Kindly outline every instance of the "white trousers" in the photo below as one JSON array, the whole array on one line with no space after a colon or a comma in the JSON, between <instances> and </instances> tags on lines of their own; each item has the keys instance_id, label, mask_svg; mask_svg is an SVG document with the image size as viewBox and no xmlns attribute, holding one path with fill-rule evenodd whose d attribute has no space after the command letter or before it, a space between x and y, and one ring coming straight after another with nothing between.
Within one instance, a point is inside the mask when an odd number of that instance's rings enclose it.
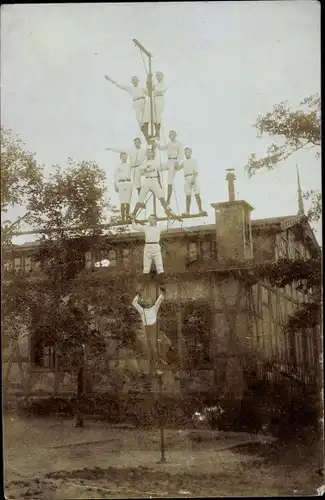
<instances>
[{"instance_id":1,"label":"white trousers","mask_svg":"<svg viewBox=\"0 0 325 500\"><path fill-rule=\"evenodd\" d=\"M193 177L191 176L187 176L189 177L184 177L184 187L185 195L198 194L200 193L200 189L198 179L196 178L193 183Z\"/></svg>"},{"instance_id":2,"label":"white trousers","mask_svg":"<svg viewBox=\"0 0 325 500\"><path fill-rule=\"evenodd\" d=\"M160 274L164 272L160 244L145 244L143 258L143 274L149 274L151 266L153 260L155 265L157 273Z\"/></svg>"},{"instance_id":3,"label":"white trousers","mask_svg":"<svg viewBox=\"0 0 325 500\"><path fill-rule=\"evenodd\" d=\"M135 110L136 118L140 126L141 127L144 123L148 123L149 121L149 108L148 103L146 99L139 99L133 102L133 109Z\"/></svg>"},{"instance_id":4,"label":"white trousers","mask_svg":"<svg viewBox=\"0 0 325 500\"><path fill-rule=\"evenodd\" d=\"M164 193L158 182L158 178L145 178L144 181L143 185L140 192L139 199L139 203L144 203L147 195L150 190L158 199L164 198Z\"/></svg>"},{"instance_id":5,"label":"white trousers","mask_svg":"<svg viewBox=\"0 0 325 500\"><path fill-rule=\"evenodd\" d=\"M162 96L158 96L154 98L154 122L160 124L161 124L162 120L162 117L164 109L164 97Z\"/></svg>"},{"instance_id":6,"label":"white trousers","mask_svg":"<svg viewBox=\"0 0 325 500\"><path fill-rule=\"evenodd\" d=\"M120 204L124 204L125 203L130 204L131 200L132 192L132 182L130 181L123 181L125 182L118 181L118 190L119 194Z\"/></svg>"},{"instance_id":7,"label":"white trousers","mask_svg":"<svg viewBox=\"0 0 325 500\"><path fill-rule=\"evenodd\" d=\"M138 189L142 187L141 180L141 173L140 166L136 166L138 167L133 167L134 173L134 185L136 189Z\"/></svg>"},{"instance_id":8,"label":"white trousers","mask_svg":"<svg viewBox=\"0 0 325 500\"><path fill-rule=\"evenodd\" d=\"M169 185L172 185L173 183L176 172L175 168L175 164L176 160L174 159L168 159L167 163L164 163L162 166L162 170L168 170L168 179L167 181Z\"/></svg>"}]
</instances>

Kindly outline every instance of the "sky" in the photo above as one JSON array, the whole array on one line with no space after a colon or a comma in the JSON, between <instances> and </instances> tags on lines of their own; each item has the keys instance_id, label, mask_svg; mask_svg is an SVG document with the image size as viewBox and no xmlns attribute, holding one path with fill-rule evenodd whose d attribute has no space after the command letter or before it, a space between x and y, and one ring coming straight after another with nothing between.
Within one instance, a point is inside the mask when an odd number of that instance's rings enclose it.
<instances>
[{"instance_id":1,"label":"sky","mask_svg":"<svg viewBox=\"0 0 325 500\"><path fill-rule=\"evenodd\" d=\"M153 55L153 70L163 70L167 87L163 125L163 140L171 128L176 130L180 141L192 148L199 165L201 194L209 218L192 220L191 224L213 223L215 214L209 204L228 200L226 168L236 168L236 197L245 200L253 206L252 219L297 214L296 164L299 165L302 190L320 189L321 165L314 151L303 151L295 154L271 172L262 171L250 180L243 169L251 153L261 156L272 139L258 139L253 125L258 115L272 110L273 105L286 100L295 108L304 97L320 91L320 3L308 1L213 2L165 3L1 5L1 124L20 135L28 150L35 152L38 160L49 174L55 165L65 166L68 157L83 160L95 160L106 172L109 194L117 205L119 200L113 189L113 173L119 157L115 154L105 151L105 147L126 148L139 133L129 95L104 79L104 73L127 85L133 75L138 75L144 84L145 70L139 51L131 40L136 37ZM173 208L184 212L185 204L182 173L178 173L175 182L177 201L172 201ZM11 215L22 214L21 209L15 208ZM316 227L319 240L322 227L319 223Z\"/></svg>"}]
</instances>

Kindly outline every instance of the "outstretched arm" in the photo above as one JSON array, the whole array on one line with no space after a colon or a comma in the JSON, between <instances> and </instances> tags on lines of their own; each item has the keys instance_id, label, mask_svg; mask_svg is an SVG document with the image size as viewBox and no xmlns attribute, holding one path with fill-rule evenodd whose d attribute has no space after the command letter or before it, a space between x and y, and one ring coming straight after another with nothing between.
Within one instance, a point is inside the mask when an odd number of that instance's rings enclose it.
<instances>
[{"instance_id":1,"label":"outstretched arm","mask_svg":"<svg viewBox=\"0 0 325 500\"><path fill-rule=\"evenodd\" d=\"M124 85L121 84L117 82L107 75L104 75L105 79L109 81L117 87L129 93L130 91L130 86Z\"/></svg>"},{"instance_id":2,"label":"outstretched arm","mask_svg":"<svg viewBox=\"0 0 325 500\"><path fill-rule=\"evenodd\" d=\"M143 308L138 304L139 295L137 294L133 300L132 304L135 309L141 314L143 312Z\"/></svg>"},{"instance_id":3,"label":"outstretched arm","mask_svg":"<svg viewBox=\"0 0 325 500\"><path fill-rule=\"evenodd\" d=\"M144 232L144 230L143 226L139 225L141 224L136 224L133 220L132 225L132 229L136 231L139 231Z\"/></svg>"},{"instance_id":4,"label":"outstretched arm","mask_svg":"<svg viewBox=\"0 0 325 500\"><path fill-rule=\"evenodd\" d=\"M154 308L156 312L156 314L157 314L161 304L164 298L164 295L161 293L158 298L154 306Z\"/></svg>"},{"instance_id":5,"label":"outstretched arm","mask_svg":"<svg viewBox=\"0 0 325 500\"><path fill-rule=\"evenodd\" d=\"M120 154L126 152L126 150L114 148L105 148L106 151L111 151L115 153L119 153Z\"/></svg>"}]
</instances>

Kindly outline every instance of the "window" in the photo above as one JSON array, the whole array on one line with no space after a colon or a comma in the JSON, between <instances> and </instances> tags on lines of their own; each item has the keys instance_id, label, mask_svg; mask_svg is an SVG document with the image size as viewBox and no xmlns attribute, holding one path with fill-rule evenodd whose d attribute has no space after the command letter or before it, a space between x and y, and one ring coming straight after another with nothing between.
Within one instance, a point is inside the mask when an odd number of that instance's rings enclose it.
<instances>
[{"instance_id":1,"label":"window","mask_svg":"<svg viewBox=\"0 0 325 500\"><path fill-rule=\"evenodd\" d=\"M117 252L114 250L109 250L108 255L108 259L110 262L110 267L116 267L117 261Z\"/></svg>"},{"instance_id":2,"label":"window","mask_svg":"<svg viewBox=\"0 0 325 500\"><path fill-rule=\"evenodd\" d=\"M298 249L294 249L294 260L299 260L300 258L300 253Z\"/></svg>"},{"instance_id":3,"label":"window","mask_svg":"<svg viewBox=\"0 0 325 500\"><path fill-rule=\"evenodd\" d=\"M261 292L262 300L263 304L268 305L269 305L269 292L268 288L265 287L261 285Z\"/></svg>"},{"instance_id":4,"label":"window","mask_svg":"<svg viewBox=\"0 0 325 500\"><path fill-rule=\"evenodd\" d=\"M32 354L32 361L35 368L42 368L55 369L55 350L53 346L48 346L44 345L42 341L40 341L34 344L34 348Z\"/></svg>"},{"instance_id":5,"label":"window","mask_svg":"<svg viewBox=\"0 0 325 500\"><path fill-rule=\"evenodd\" d=\"M91 269L92 265L92 256L91 252L86 252L85 255L85 265L86 269Z\"/></svg>"},{"instance_id":6,"label":"window","mask_svg":"<svg viewBox=\"0 0 325 500\"><path fill-rule=\"evenodd\" d=\"M31 272L33 269L33 262L31 258L26 256L24 260L24 268L26 272Z\"/></svg>"},{"instance_id":7,"label":"window","mask_svg":"<svg viewBox=\"0 0 325 500\"><path fill-rule=\"evenodd\" d=\"M283 258L287 258L288 256L288 242L286 238L285 237L281 237L280 245L281 251L281 257Z\"/></svg>"},{"instance_id":8,"label":"window","mask_svg":"<svg viewBox=\"0 0 325 500\"><path fill-rule=\"evenodd\" d=\"M207 260L211 258L211 242L209 241L206 241L202 242L202 258L205 260Z\"/></svg>"},{"instance_id":9,"label":"window","mask_svg":"<svg viewBox=\"0 0 325 500\"><path fill-rule=\"evenodd\" d=\"M91 254L90 252L86 252L86 268L88 265L88 269L91 261L91 265L94 267L95 263L99 263L96 267L102 267L101 263L104 259L109 261L109 268L116 267L117 261L117 253L116 251L111 249L112 250L106 251L108 250L102 250L95 252Z\"/></svg>"},{"instance_id":10,"label":"window","mask_svg":"<svg viewBox=\"0 0 325 500\"><path fill-rule=\"evenodd\" d=\"M195 242L190 242L188 245L188 262L191 263L197 261L198 257L198 252L197 243Z\"/></svg>"},{"instance_id":11,"label":"window","mask_svg":"<svg viewBox=\"0 0 325 500\"><path fill-rule=\"evenodd\" d=\"M21 257L15 257L14 262L14 268L16 272L19 271L20 271L21 267Z\"/></svg>"},{"instance_id":12,"label":"window","mask_svg":"<svg viewBox=\"0 0 325 500\"><path fill-rule=\"evenodd\" d=\"M129 269L130 265L130 249L128 248L124 248L122 251L123 264L126 269Z\"/></svg>"}]
</instances>

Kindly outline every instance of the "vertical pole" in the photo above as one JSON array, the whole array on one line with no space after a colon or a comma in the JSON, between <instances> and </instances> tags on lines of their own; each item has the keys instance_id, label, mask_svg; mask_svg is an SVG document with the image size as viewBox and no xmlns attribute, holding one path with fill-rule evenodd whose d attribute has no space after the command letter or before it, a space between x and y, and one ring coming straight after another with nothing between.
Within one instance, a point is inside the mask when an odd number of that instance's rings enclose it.
<instances>
[{"instance_id":1,"label":"vertical pole","mask_svg":"<svg viewBox=\"0 0 325 500\"><path fill-rule=\"evenodd\" d=\"M177 337L178 349L179 363L180 375L180 379L182 379L182 377L184 369L184 343L182 327L182 309L181 294L180 283L177 283Z\"/></svg>"},{"instance_id":2,"label":"vertical pole","mask_svg":"<svg viewBox=\"0 0 325 500\"><path fill-rule=\"evenodd\" d=\"M159 463L166 463L165 451L164 428L163 402L163 375L158 375L159 397L160 420L159 425L160 423L160 447L161 455ZM158 361L159 355L159 320L157 315L156 328L156 354L157 352L156 358ZM156 299L158 298L159 290L159 286L157 283L156 288ZM157 367L158 369L158 362Z\"/></svg>"},{"instance_id":3,"label":"vertical pole","mask_svg":"<svg viewBox=\"0 0 325 500\"><path fill-rule=\"evenodd\" d=\"M149 71L147 85L149 99L150 111L150 134L152 138L154 135L154 124L153 103L152 78L152 60L151 62L152 57L150 54L148 58L149 60ZM156 197L157 196L153 195L153 212L156 217L157 214ZM152 145L154 156L155 158L156 154L156 149L154 144L152 140Z\"/></svg>"}]
</instances>

